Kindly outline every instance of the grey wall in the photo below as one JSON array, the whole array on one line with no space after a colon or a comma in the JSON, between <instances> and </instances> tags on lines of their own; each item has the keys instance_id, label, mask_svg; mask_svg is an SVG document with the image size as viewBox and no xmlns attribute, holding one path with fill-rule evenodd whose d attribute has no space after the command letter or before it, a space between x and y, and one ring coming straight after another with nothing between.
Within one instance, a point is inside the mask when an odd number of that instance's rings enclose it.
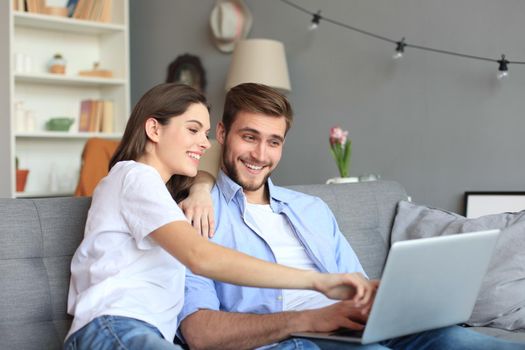
<instances>
[{"instance_id":1,"label":"grey wall","mask_svg":"<svg viewBox=\"0 0 525 350\"><path fill-rule=\"evenodd\" d=\"M502 83L496 79L497 64L408 49L402 61L392 61L393 45L323 22L316 32L307 31L310 17L277 0L246 0L255 20L249 37L277 39L285 44L293 89L289 97L295 109L296 122L288 137L282 161L273 179L281 185L320 183L338 174L328 150L328 130L337 123L350 131L353 147L351 174L378 173L385 179L396 180L405 186L416 202L455 211L462 211L463 192L469 190L525 190L525 167L522 152L525 147L525 65L509 65L510 77ZM295 0L312 11L320 10L327 17L395 39L405 36L409 43L497 58L504 52L510 60L525 60L524 30L525 2L520 0L327 0ZM164 80L167 66L176 56L187 52L200 56L207 71L209 98L213 106L213 123L220 117L224 95L223 87L230 56L219 52L211 43L208 22L214 0L131 0L131 90L133 104L151 86Z\"/></svg>"}]
</instances>

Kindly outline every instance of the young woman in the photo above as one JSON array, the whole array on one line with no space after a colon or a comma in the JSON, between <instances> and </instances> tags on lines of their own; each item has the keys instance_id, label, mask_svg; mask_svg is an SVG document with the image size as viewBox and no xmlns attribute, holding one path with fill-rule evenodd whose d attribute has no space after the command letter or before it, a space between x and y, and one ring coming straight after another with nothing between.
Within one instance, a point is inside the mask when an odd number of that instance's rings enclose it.
<instances>
[{"instance_id":1,"label":"young woman","mask_svg":"<svg viewBox=\"0 0 525 350\"><path fill-rule=\"evenodd\" d=\"M142 97L132 112L121 142L110 164L110 172L95 189L83 239L72 260L68 308L74 319L65 343L65 349L177 349L172 343L177 325L177 316L183 304L185 266L198 274L231 283L259 287L315 289L334 299L352 299L364 305L370 298L373 288L362 276L354 274L324 274L293 269L265 262L211 243L197 234L175 202L183 197L189 186L189 179L197 174L199 159L210 146L207 136L210 126L208 109L204 96L189 86L174 84L162 84L153 88Z\"/></svg>"}]
</instances>

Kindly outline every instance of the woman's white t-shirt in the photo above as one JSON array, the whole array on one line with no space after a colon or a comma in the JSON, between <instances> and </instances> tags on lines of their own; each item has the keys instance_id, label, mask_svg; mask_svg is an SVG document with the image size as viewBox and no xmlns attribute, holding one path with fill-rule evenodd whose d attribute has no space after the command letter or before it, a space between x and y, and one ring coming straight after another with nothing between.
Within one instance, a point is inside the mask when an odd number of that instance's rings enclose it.
<instances>
[{"instance_id":1,"label":"woman's white t-shirt","mask_svg":"<svg viewBox=\"0 0 525 350\"><path fill-rule=\"evenodd\" d=\"M171 196L157 170L147 165L133 161L123 161L117 163L95 189L88 215L84 238L74 255L71 264L71 276L68 300L68 312L75 316L68 336L81 328L95 318L104 315L115 315L135 318L149 323L158 328L167 340L172 341L177 327L177 316L183 306L185 267L176 259L162 248L147 235L169 222L187 220Z\"/></svg>"}]
</instances>

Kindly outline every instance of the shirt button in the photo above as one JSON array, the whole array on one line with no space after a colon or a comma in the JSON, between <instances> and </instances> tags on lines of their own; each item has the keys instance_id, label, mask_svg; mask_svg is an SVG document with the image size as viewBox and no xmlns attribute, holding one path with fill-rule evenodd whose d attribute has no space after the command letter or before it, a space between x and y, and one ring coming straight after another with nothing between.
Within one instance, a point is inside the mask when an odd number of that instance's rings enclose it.
<instances>
[{"instance_id":1,"label":"shirt button","mask_svg":"<svg viewBox=\"0 0 525 350\"><path fill-rule=\"evenodd\" d=\"M283 298L282 295L279 295L277 298L277 300L282 301Z\"/></svg>"}]
</instances>

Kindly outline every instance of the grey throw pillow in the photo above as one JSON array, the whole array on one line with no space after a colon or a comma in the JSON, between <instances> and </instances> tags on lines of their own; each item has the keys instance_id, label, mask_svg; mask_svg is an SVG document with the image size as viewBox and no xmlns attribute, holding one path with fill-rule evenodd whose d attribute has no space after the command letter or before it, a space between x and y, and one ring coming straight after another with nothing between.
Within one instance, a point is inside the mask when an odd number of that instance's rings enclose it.
<instances>
[{"instance_id":1,"label":"grey throw pillow","mask_svg":"<svg viewBox=\"0 0 525 350\"><path fill-rule=\"evenodd\" d=\"M525 329L525 211L514 213L504 213L469 219L454 213L401 201L398 206L391 237L392 243L397 241L452 234L492 229L502 229L501 233L471 317L467 323L473 326L491 326L508 330Z\"/></svg>"}]
</instances>

